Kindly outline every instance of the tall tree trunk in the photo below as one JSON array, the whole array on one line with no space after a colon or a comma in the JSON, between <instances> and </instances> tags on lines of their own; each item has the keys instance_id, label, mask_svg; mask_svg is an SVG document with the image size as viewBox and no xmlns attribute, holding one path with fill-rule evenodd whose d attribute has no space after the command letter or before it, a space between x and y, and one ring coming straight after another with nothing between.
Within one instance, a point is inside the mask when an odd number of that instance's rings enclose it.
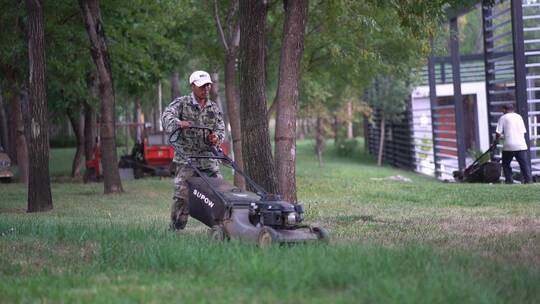
<instances>
[{"instance_id":1,"label":"tall tree trunk","mask_svg":"<svg viewBox=\"0 0 540 304\"><path fill-rule=\"evenodd\" d=\"M227 112L231 129L233 158L241 171L244 167L242 151L242 141L240 115L240 102L237 81L237 69L236 64L238 53L238 49L240 41L240 26L238 20L238 0L231 1L228 11L226 31L224 31L221 25L217 0L214 0L214 9L216 22L218 30L221 35L223 45L225 49L225 67L224 74L225 92L227 107ZM235 172L234 177L234 185L245 190L245 183L244 179L239 173Z\"/></svg>"},{"instance_id":2,"label":"tall tree trunk","mask_svg":"<svg viewBox=\"0 0 540 304\"><path fill-rule=\"evenodd\" d=\"M296 129L297 107L299 91L298 86L299 81L300 65L304 47L304 35L308 14L308 0L297 0L295 1L284 1L286 14L283 32L283 42L281 52L278 87L276 103L277 103L275 142L275 164L277 180L282 194L285 200L292 202L297 202L296 189Z\"/></svg>"},{"instance_id":3,"label":"tall tree trunk","mask_svg":"<svg viewBox=\"0 0 540 304\"><path fill-rule=\"evenodd\" d=\"M381 110L380 134L379 144L378 155L378 160L377 162L378 166L381 166L382 164L383 153L384 149L385 129L385 119L383 114Z\"/></svg>"},{"instance_id":4,"label":"tall tree trunk","mask_svg":"<svg viewBox=\"0 0 540 304\"><path fill-rule=\"evenodd\" d=\"M81 160L84 149L85 143L84 137L83 126L81 126L81 121L80 108L78 107L75 109L77 110L69 109L66 111L66 115L67 115L74 133L76 141L76 151L73 160L72 164L71 177L80 177Z\"/></svg>"},{"instance_id":5,"label":"tall tree trunk","mask_svg":"<svg viewBox=\"0 0 540 304\"><path fill-rule=\"evenodd\" d=\"M180 97L179 80L179 73L178 71L174 71L171 77L171 100L176 99L174 98Z\"/></svg>"},{"instance_id":6,"label":"tall tree trunk","mask_svg":"<svg viewBox=\"0 0 540 304\"><path fill-rule=\"evenodd\" d=\"M48 111L47 106L45 69L46 65L45 58L44 24L43 1L39 0L27 0L26 5L28 16L28 37L29 71L28 85L29 87L29 110L31 121L29 130L26 131L29 136L29 166L28 203L27 212L39 212L53 209L53 204L50 186L49 165Z\"/></svg>"},{"instance_id":7,"label":"tall tree trunk","mask_svg":"<svg viewBox=\"0 0 540 304\"><path fill-rule=\"evenodd\" d=\"M101 102L100 129L102 156L102 162L104 182L104 193L106 194L123 192L123 190L118 169L118 162L116 146L115 123L115 99L110 59L98 0L79 0L82 15L83 19L91 45L90 51L94 62L96 66L99 83L99 93Z\"/></svg>"},{"instance_id":8,"label":"tall tree trunk","mask_svg":"<svg viewBox=\"0 0 540 304\"><path fill-rule=\"evenodd\" d=\"M262 0L242 0L239 5L240 33L240 100L242 147L245 170L255 181L271 193L279 193L278 188L271 148L268 125L266 119L265 53L265 45L266 1Z\"/></svg>"},{"instance_id":9,"label":"tall tree trunk","mask_svg":"<svg viewBox=\"0 0 540 304\"><path fill-rule=\"evenodd\" d=\"M9 148L8 129L8 121L7 117L3 100L3 95L0 87L0 144L6 153L8 153L7 152Z\"/></svg>"}]
</instances>

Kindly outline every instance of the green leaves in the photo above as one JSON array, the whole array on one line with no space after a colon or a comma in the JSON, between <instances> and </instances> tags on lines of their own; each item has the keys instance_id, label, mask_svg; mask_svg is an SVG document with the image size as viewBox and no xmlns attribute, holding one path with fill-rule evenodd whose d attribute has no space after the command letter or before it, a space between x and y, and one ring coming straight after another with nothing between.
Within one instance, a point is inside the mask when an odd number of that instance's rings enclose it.
<instances>
[{"instance_id":1,"label":"green leaves","mask_svg":"<svg viewBox=\"0 0 540 304\"><path fill-rule=\"evenodd\" d=\"M410 88L404 80L394 77L386 75L387 76L380 76L374 79L370 87L366 93L366 99L371 107L380 110L382 115L388 120L393 120L398 119L405 109L407 99L410 92Z\"/></svg>"}]
</instances>

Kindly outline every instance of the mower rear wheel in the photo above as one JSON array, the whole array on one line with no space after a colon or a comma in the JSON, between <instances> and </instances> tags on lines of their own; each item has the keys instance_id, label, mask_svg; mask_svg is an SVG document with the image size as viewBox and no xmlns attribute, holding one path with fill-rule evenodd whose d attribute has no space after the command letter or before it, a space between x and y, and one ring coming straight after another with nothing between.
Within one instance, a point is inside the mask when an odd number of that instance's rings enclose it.
<instances>
[{"instance_id":1,"label":"mower rear wheel","mask_svg":"<svg viewBox=\"0 0 540 304\"><path fill-rule=\"evenodd\" d=\"M136 165L135 164L134 171L134 177L135 179L139 179L143 177L144 176L144 172L142 168Z\"/></svg>"},{"instance_id":2,"label":"mower rear wheel","mask_svg":"<svg viewBox=\"0 0 540 304\"><path fill-rule=\"evenodd\" d=\"M279 238L277 233L273 228L269 227L263 227L259 233L258 238L258 243L259 247L264 248L269 246L274 243L278 243L279 242Z\"/></svg>"},{"instance_id":3,"label":"mower rear wheel","mask_svg":"<svg viewBox=\"0 0 540 304\"><path fill-rule=\"evenodd\" d=\"M226 238L226 234L222 226L216 225L215 225L211 227L208 232L208 235L211 240L220 241L220 242L225 240Z\"/></svg>"},{"instance_id":4,"label":"mower rear wheel","mask_svg":"<svg viewBox=\"0 0 540 304\"><path fill-rule=\"evenodd\" d=\"M318 240L319 240L326 243L329 242L329 235L328 231L324 228L320 227L313 227L312 230L317 236Z\"/></svg>"},{"instance_id":5,"label":"mower rear wheel","mask_svg":"<svg viewBox=\"0 0 540 304\"><path fill-rule=\"evenodd\" d=\"M12 177L4 177L0 178L0 183L11 183L12 181Z\"/></svg>"}]
</instances>

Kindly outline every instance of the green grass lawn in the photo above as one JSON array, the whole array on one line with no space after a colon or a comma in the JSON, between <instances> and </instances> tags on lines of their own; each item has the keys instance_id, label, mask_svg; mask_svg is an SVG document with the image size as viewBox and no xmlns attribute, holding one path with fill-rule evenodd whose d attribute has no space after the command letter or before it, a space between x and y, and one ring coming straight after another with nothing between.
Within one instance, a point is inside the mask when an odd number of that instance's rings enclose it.
<instances>
[{"instance_id":1,"label":"green grass lawn","mask_svg":"<svg viewBox=\"0 0 540 304\"><path fill-rule=\"evenodd\" d=\"M123 182L125 194L104 196L102 184L83 184L60 178L52 185L54 211L26 215L26 189L20 184L0 184L0 303L21 302L88 302L279 303L540 303L540 185L482 185L442 183L430 178L388 167L377 168L371 158L359 152L354 159L337 159L330 146L323 168L318 166L311 142L303 141L298 145L298 198L306 207L306 222L329 228L332 239L330 244L311 244L260 249L252 244L236 241L217 243L207 239L205 226L191 219L185 231L174 233L167 230L172 180L152 178ZM56 175L68 174L71 162L69 150L52 150L51 171ZM412 183L380 179L398 174L410 178Z\"/></svg>"}]
</instances>

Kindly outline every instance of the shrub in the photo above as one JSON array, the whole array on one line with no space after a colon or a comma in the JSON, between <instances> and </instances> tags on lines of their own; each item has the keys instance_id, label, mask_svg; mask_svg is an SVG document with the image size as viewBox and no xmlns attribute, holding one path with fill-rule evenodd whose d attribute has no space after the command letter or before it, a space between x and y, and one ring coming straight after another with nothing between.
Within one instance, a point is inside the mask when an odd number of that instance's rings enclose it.
<instances>
[{"instance_id":1,"label":"shrub","mask_svg":"<svg viewBox=\"0 0 540 304\"><path fill-rule=\"evenodd\" d=\"M49 141L51 149L52 148L61 148L72 147L76 147L76 138L74 137L54 137L56 138L51 138Z\"/></svg>"},{"instance_id":2,"label":"shrub","mask_svg":"<svg viewBox=\"0 0 540 304\"><path fill-rule=\"evenodd\" d=\"M358 140L356 139L339 139L337 143L337 153L339 156L348 157L352 157L354 154L358 145Z\"/></svg>"}]
</instances>

